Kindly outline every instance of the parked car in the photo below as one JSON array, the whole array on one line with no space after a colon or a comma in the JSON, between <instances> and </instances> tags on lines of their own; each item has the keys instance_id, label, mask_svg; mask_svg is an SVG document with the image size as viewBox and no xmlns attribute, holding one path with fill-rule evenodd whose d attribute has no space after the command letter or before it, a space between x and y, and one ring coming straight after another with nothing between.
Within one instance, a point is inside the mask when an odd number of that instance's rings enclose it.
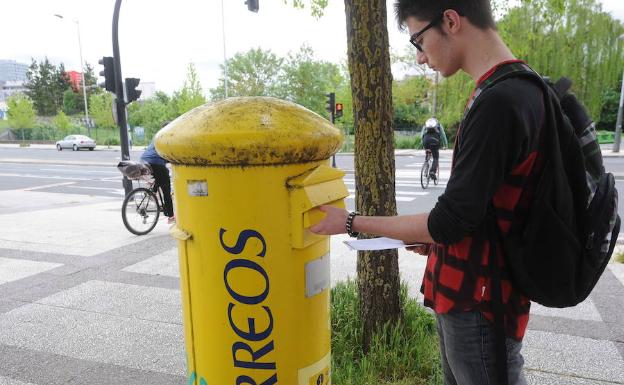
<instances>
[{"instance_id":1,"label":"parked car","mask_svg":"<svg viewBox=\"0 0 624 385\"><path fill-rule=\"evenodd\" d=\"M91 151L95 149L96 144L95 140L83 135L68 135L63 139L56 142L56 147L58 151L62 151L63 148L70 148L74 151L78 151L82 148L87 148Z\"/></svg>"}]
</instances>

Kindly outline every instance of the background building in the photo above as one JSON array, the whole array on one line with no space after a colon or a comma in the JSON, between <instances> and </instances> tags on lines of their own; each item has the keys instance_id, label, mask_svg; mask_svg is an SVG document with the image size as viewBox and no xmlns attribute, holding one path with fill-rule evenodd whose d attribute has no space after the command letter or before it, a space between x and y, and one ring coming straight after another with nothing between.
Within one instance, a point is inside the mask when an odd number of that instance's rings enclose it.
<instances>
[{"instance_id":1,"label":"background building","mask_svg":"<svg viewBox=\"0 0 624 385\"><path fill-rule=\"evenodd\" d=\"M27 64L19 63L13 60L0 60L0 119L7 119L7 114L8 108L6 102L7 98L14 93L19 92L25 92L26 90L25 86L27 79L26 75L29 67Z\"/></svg>"}]
</instances>

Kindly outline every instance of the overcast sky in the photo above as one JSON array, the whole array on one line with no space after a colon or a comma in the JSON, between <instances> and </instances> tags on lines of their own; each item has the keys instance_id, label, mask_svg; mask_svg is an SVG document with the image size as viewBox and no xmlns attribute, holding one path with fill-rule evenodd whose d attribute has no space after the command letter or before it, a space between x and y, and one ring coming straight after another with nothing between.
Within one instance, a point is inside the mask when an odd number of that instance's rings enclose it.
<instances>
[{"instance_id":1,"label":"overcast sky","mask_svg":"<svg viewBox=\"0 0 624 385\"><path fill-rule=\"evenodd\" d=\"M124 0L121 7L119 31L123 77L138 77L145 81L155 82L157 88L169 93L182 86L189 61L195 63L205 92L216 86L224 56L221 0ZM46 56L55 64L63 62L68 70L78 70L80 66L78 37L75 20L79 21L82 43L83 59L95 67L96 74L101 69L97 62L102 56L112 56L111 26L115 0L0 0L0 37L0 59L10 59L29 64L31 56L39 61ZM330 0L324 16L318 20L311 16L309 9L300 10L284 4L284 0L260 0L260 11L256 13L249 12L243 0L223 0L224 6L226 52L228 56L257 47L268 49L281 56L298 49L304 42L313 48L317 58L337 63L346 59L346 37L344 0ZM398 32L392 13L393 0L388 0L388 9L390 13L388 25L391 48L399 52L405 49L408 34ZM604 9L624 22L624 0L600 0ZM54 14L61 14L65 19L56 18Z\"/></svg>"}]
</instances>

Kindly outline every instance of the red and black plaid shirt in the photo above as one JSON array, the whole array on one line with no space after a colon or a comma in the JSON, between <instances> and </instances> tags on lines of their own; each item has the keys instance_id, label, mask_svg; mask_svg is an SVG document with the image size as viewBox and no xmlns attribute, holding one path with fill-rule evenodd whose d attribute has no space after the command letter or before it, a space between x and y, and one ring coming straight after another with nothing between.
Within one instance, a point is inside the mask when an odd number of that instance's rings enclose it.
<instances>
[{"instance_id":1,"label":"red and black plaid shirt","mask_svg":"<svg viewBox=\"0 0 624 385\"><path fill-rule=\"evenodd\" d=\"M544 111L543 96L538 86L525 78L510 78L495 84L481 93L477 90L504 66L517 65L518 61L502 63L494 67L479 80L470 100L455 143L451 175L447 187L429 217L429 230L436 244L431 245L422 287L426 305L438 313L479 310L489 319L493 320L490 304L490 275L488 266L491 240L497 238L489 234L486 216L488 205L493 204L501 233L505 235L511 226L521 225L530 201L530 192L541 167L541 157L538 152L539 133L544 123ZM500 260L501 269L502 298L505 311L505 324L507 336L522 341L528 321L531 302L513 287L501 256ZM500 257L501 249L499 244L496 249Z\"/></svg>"}]
</instances>

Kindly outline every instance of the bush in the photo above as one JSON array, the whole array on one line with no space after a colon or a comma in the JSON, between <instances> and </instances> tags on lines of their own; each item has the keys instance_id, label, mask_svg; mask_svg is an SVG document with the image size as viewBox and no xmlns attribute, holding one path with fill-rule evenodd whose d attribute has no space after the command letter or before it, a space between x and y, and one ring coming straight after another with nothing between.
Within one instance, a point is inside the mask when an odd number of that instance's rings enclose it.
<instances>
[{"instance_id":1,"label":"bush","mask_svg":"<svg viewBox=\"0 0 624 385\"><path fill-rule=\"evenodd\" d=\"M393 326L387 325L378 333L374 335L369 352L364 354L362 348L362 324L359 313L359 303L356 283L352 280L345 283L340 283L331 291L332 345L332 383L343 385L365 385L374 384L397 385L425 385L442 384L442 378L436 329L434 317L413 299L408 297L406 284L402 285L400 299L403 316L399 323Z\"/></svg>"},{"instance_id":2,"label":"bush","mask_svg":"<svg viewBox=\"0 0 624 385\"><path fill-rule=\"evenodd\" d=\"M340 150L340 152L353 152L354 148L354 135L344 136L344 141Z\"/></svg>"},{"instance_id":3,"label":"bush","mask_svg":"<svg viewBox=\"0 0 624 385\"><path fill-rule=\"evenodd\" d=\"M109 137L104 140L104 145L110 146L113 145L119 145L120 143L120 142L119 138L115 137Z\"/></svg>"},{"instance_id":4,"label":"bush","mask_svg":"<svg viewBox=\"0 0 624 385\"><path fill-rule=\"evenodd\" d=\"M415 133L411 135L401 134L395 131L394 141L395 139L395 149L417 149L421 148L421 139L419 133Z\"/></svg>"}]
</instances>

